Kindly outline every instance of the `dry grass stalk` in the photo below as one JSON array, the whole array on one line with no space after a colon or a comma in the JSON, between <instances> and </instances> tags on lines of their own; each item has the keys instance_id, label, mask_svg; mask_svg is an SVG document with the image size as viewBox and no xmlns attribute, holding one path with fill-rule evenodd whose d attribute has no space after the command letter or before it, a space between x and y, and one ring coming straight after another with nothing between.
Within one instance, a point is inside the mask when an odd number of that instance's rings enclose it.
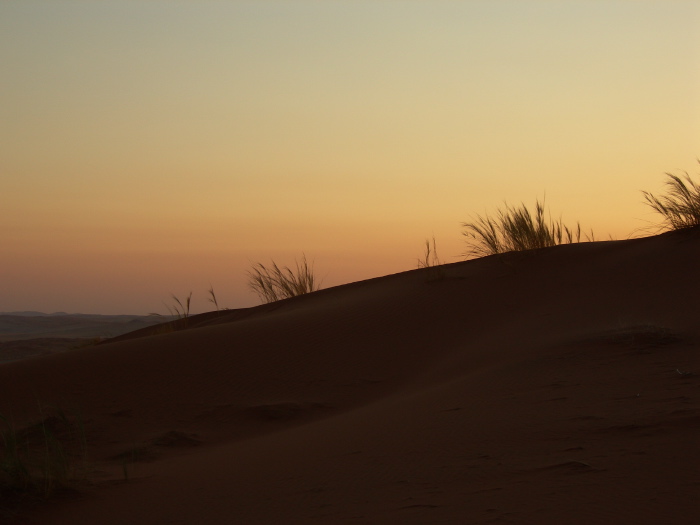
<instances>
[{"instance_id":1,"label":"dry grass stalk","mask_svg":"<svg viewBox=\"0 0 700 525\"><path fill-rule=\"evenodd\" d=\"M183 303L175 294L171 294L172 298L174 301L172 308L166 305L172 316L178 319L187 319L190 315L190 308L192 295L192 291L185 299Z\"/></svg>"},{"instance_id":2,"label":"dry grass stalk","mask_svg":"<svg viewBox=\"0 0 700 525\"><path fill-rule=\"evenodd\" d=\"M210 289L208 290L209 296L208 300L215 305L217 313L220 309L218 303L217 297L216 296L212 285L210 283Z\"/></svg>"},{"instance_id":3,"label":"dry grass stalk","mask_svg":"<svg viewBox=\"0 0 700 525\"><path fill-rule=\"evenodd\" d=\"M425 239L425 246L424 253L423 257L418 259L418 268L425 268L442 265L437 252L436 244L436 240L433 235L432 240L432 243L430 239Z\"/></svg>"}]
</instances>

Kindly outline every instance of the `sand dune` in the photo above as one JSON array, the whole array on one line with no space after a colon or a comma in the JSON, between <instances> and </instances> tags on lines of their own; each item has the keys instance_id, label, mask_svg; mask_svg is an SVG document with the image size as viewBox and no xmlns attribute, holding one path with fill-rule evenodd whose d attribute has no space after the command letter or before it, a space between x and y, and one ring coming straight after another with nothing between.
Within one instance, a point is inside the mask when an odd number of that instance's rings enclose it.
<instances>
[{"instance_id":1,"label":"sand dune","mask_svg":"<svg viewBox=\"0 0 700 525\"><path fill-rule=\"evenodd\" d=\"M655 524L690 523L700 515L700 328L698 313L700 234L696 229L641 239L577 244L497 256L407 272L325 290L269 305L192 317L187 329L153 335L143 331L93 347L0 365L0 411L22 426L40 417L37 402L79 412L85 420L91 475L78 494L59 498L17 517L18 523L40 524L398 523Z\"/></svg>"}]
</instances>

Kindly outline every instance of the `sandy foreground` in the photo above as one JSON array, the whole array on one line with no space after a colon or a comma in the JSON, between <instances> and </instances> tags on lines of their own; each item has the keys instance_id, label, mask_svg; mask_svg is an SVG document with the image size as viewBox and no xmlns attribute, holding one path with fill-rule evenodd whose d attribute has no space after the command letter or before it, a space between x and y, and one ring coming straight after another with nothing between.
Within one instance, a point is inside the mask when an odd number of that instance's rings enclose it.
<instances>
[{"instance_id":1,"label":"sandy foreground","mask_svg":"<svg viewBox=\"0 0 700 525\"><path fill-rule=\"evenodd\" d=\"M68 494L18 516L14 522L28 525L161 524L459 524L504 523L531 524L686 524L700 520L700 231L691 230L640 239L574 244L523 253L514 253L408 272L338 287L269 305L192 317L187 329L153 335L134 334L106 344L0 365L0 411L22 427L40 418L39 407L56 406L83 418L90 472L76 494Z\"/></svg>"}]
</instances>

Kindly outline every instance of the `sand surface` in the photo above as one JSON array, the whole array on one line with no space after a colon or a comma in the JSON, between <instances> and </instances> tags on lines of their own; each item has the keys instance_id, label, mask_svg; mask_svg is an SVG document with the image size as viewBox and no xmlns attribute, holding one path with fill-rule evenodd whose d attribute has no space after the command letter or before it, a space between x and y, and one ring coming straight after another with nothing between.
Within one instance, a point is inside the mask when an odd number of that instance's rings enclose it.
<instances>
[{"instance_id":1,"label":"sand surface","mask_svg":"<svg viewBox=\"0 0 700 525\"><path fill-rule=\"evenodd\" d=\"M338 287L269 305L192 317L189 328L154 335L134 334L107 344L0 365L0 410L21 427L35 421L54 405L84 420L90 473L78 491L21 514L14 521L28 525L219 524L428 524L445 523L590 524L594 523L685 524L700 519L700 232L691 230L640 239L577 244L498 256L408 272Z\"/></svg>"}]
</instances>

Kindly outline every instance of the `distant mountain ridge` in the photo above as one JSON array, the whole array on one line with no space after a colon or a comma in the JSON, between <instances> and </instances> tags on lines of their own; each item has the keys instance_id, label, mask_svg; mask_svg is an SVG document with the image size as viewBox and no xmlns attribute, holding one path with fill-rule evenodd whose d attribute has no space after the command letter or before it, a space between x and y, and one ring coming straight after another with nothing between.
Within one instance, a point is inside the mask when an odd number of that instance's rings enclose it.
<instances>
[{"instance_id":1,"label":"distant mountain ridge","mask_svg":"<svg viewBox=\"0 0 700 525\"><path fill-rule=\"evenodd\" d=\"M36 311L14 311L12 312L0 312L0 316L10 315L11 316L34 317L50 317L73 316L79 317L102 318L125 318L146 317L150 317L148 316L132 314L94 314L76 313L58 312L48 313Z\"/></svg>"},{"instance_id":2,"label":"distant mountain ridge","mask_svg":"<svg viewBox=\"0 0 700 525\"><path fill-rule=\"evenodd\" d=\"M14 311L12 312L0 312L0 315L10 315L19 316L34 317L38 317L66 315L71 315L65 312L61 312L47 313L35 311Z\"/></svg>"},{"instance_id":3,"label":"distant mountain ridge","mask_svg":"<svg viewBox=\"0 0 700 525\"><path fill-rule=\"evenodd\" d=\"M0 341L24 340L38 338L106 338L113 337L168 321L169 317L137 315L70 314L62 312L50 314L30 311L20 312L0 313Z\"/></svg>"}]
</instances>

